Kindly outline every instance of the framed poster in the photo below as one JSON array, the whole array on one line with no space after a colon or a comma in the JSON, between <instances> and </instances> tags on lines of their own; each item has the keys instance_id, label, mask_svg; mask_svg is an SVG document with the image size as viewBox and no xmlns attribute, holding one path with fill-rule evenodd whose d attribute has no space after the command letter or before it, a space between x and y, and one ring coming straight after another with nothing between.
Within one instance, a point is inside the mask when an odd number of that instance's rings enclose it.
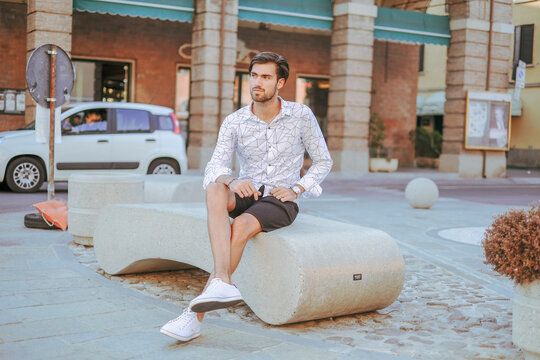
<instances>
[{"instance_id":1,"label":"framed poster","mask_svg":"<svg viewBox=\"0 0 540 360\"><path fill-rule=\"evenodd\" d=\"M509 150L509 146L511 122L511 95L506 93L475 92L469 90L467 93L466 116L465 143L465 149L500 150L502 151Z\"/></svg>"}]
</instances>

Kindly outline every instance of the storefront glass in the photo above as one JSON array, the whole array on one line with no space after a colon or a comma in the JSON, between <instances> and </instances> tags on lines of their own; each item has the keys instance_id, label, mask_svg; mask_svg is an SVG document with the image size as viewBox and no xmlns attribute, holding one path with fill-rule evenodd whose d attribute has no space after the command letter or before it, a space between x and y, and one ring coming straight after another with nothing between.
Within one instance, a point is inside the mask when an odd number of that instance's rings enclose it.
<instances>
[{"instance_id":1,"label":"storefront glass","mask_svg":"<svg viewBox=\"0 0 540 360\"><path fill-rule=\"evenodd\" d=\"M180 120L188 120L189 116L190 87L190 68L182 67L178 67L176 75L176 89L175 108L175 112Z\"/></svg>"},{"instance_id":2,"label":"storefront glass","mask_svg":"<svg viewBox=\"0 0 540 360\"><path fill-rule=\"evenodd\" d=\"M249 85L249 77L248 73L242 72L237 72L236 74L234 86L234 105L237 110L245 106L249 105L251 98L250 90Z\"/></svg>"},{"instance_id":3,"label":"storefront glass","mask_svg":"<svg viewBox=\"0 0 540 360\"><path fill-rule=\"evenodd\" d=\"M115 102L126 102L130 100L130 93L129 88L131 72L131 63L105 61L74 59L73 63L75 70L75 82L70 101L73 102L96 101Z\"/></svg>"},{"instance_id":4,"label":"storefront glass","mask_svg":"<svg viewBox=\"0 0 540 360\"><path fill-rule=\"evenodd\" d=\"M330 88L329 79L323 78L298 77L296 83L296 101L310 107L318 121L325 138L327 138L327 130L328 120L327 115L329 86Z\"/></svg>"}]
</instances>

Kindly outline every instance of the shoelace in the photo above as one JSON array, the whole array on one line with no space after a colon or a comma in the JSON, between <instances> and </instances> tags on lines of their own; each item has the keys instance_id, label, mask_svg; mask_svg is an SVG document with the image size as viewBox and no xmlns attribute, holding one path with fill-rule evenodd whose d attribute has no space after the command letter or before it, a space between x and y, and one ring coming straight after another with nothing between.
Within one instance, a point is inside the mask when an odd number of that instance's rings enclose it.
<instances>
[{"instance_id":1,"label":"shoelace","mask_svg":"<svg viewBox=\"0 0 540 360\"><path fill-rule=\"evenodd\" d=\"M174 323L178 322L178 326L182 329L186 327L192 320L192 313L195 314L188 308L186 308L180 316L174 319L170 320L167 324Z\"/></svg>"}]
</instances>

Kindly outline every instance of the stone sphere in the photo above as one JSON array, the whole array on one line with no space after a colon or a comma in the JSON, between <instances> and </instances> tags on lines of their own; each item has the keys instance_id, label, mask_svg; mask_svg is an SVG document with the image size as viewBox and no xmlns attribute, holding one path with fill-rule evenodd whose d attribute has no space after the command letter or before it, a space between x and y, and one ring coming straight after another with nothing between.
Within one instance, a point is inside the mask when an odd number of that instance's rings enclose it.
<instances>
[{"instance_id":1,"label":"stone sphere","mask_svg":"<svg viewBox=\"0 0 540 360\"><path fill-rule=\"evenodd\" d=\"M434 205L438 198L439 193L437 185L431 180L427 178L415 178L408 183L405 190L405 196L408 202L413 208L428 209Z\"/></svg>"}]
</instances>

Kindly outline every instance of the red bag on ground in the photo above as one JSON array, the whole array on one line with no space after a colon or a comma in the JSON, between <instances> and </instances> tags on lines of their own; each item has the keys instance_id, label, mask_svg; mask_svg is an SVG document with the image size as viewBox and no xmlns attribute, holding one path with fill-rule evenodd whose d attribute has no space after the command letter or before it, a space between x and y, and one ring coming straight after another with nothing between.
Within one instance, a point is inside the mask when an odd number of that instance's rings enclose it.
<instances>
[{"instance_id":1,"label":"red bag on ground","mask_svg":"<svg viewBox=\"0 0 540 360\"><path fill-rule=\"evenodd\" d=\"M37 208L37 209L44 219L50 226L54 225L61 229L65 231L67 229L68 221L68 209L66 201L54 199L38 203L32 205Z\"/></svg>"}]
</instances>

